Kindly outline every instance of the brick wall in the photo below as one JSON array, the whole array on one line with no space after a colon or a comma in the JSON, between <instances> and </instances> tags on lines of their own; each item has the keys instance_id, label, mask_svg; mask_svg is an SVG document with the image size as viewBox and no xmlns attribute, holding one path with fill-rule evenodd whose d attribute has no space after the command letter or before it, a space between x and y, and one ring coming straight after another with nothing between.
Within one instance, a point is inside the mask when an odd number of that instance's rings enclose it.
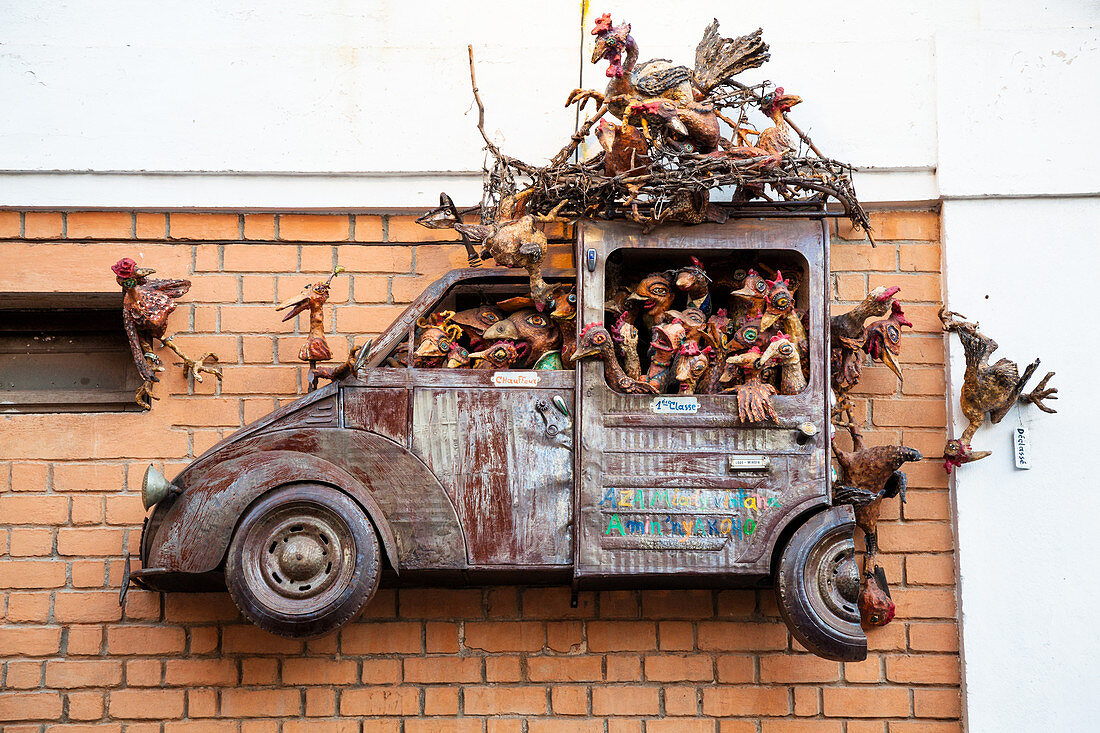
<instances>
[{"instance_id":1,"label":"brick wall","mask_svg":"<svg viewBox=\"0 0 1100 733\"><path fill-rule=\"evenodd\" d=\"M224 365L225 382L188 383L173 366L164 375L151 413L0 416L0 723L5 730L202 731L517 731L720 731L730 733L944 733L961 730L953 539L946 477L935 460L909 466L909 503L886 502L880 538L899 613L893 624L869 634L870 657L863 663L831 663L806 654L785 630L770 591L585 592L571 610L568 587L380 591L361 619L329 638L304 643L272 638L243 621L226 594L164 596L133 590L124 616L116 603L124 548L136 554L143 514L137 492L146 462L163 460L169 476L222 437L303 390L305 369L295 360L302 338L271 306L338 262L350 271L333 285L335 358L343 358L351 336L378 333L430 280L466 260L461 246L429 243L452 233L424 231L407 216L254 215L105 212L0 212L0 291L114 291L117 287L108 266L124 255L195 284L172 319L184 350L216 350ZM935 314L941 291L938 215L932 212L885 212L874 215L880 246L873 250L841 223L832 245L835 296L842 310L879 284L898 284L915 332L905 337L905 388L884 367L868 367L854 405L870 441L902 441L935 456L945 441L944 352ZM555 265L568 260L568 247L555 248Z\"/></svg>"}]
</instances>

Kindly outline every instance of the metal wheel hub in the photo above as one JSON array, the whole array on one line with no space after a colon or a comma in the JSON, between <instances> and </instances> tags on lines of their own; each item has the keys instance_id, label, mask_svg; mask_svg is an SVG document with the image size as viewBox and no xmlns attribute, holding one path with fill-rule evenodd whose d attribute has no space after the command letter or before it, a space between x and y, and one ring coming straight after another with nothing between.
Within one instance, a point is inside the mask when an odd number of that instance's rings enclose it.
<instances>
[{"instance_id":1,"label":"metal wheel hub","mask_svg":"<svg viewBox=\"0 0 1100 733\"><path fill-rule=\"evenodd\" d=\"M816 586L810 596L811 605L832 616L858 623L859 615L857 604L860 588L859 570L854 555L854 545L850 541L825 543L811 552L810 567L815 568L816 572L807 576L807 580L812 579Z\"/></svg>"},{"instance_id":2,"label":"metal wheel hub","mask_svg":"<svg viewBox=\"0 0 1100 733\"><path fill-rule=\"evenodd\" d=\"M245 578L258 600L271 609L286 613L305 613L331 600L346 588L354 571L355 543L348 525L340 516L323 506L302 502L282 506L263 517L248 533L244 550Z\"/></svg>"}]
</instances>

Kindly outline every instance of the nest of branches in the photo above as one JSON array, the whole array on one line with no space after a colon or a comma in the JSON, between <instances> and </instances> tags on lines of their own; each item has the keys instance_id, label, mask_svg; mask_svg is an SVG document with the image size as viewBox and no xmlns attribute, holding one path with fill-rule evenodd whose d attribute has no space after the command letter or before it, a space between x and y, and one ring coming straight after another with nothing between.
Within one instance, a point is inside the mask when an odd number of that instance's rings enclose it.
<instances>
[{"instance_id":1,"label":"nest of branches","mask_svg":"<svg viewBox=\"0 0 1100 733\"><path fill-rule=\"evenodd\" d=\"M524 213L542 215L552 212L563 218L631 219L648 228L664 222L697 223L723 220L740 207L823 210L830 199L838 202L854 226L866 232L873 243L868 215L858 201L852 181L853 166L823 156L808 136L785 116L785 120L797 138L797 150L784 156L736 157L719 152L701 155L677 143L660 128L648 130L648 163L622 175L606 176L603 152L582 161L574 160L576 151L596 123L609 112L606 103L586 119L567 144L544 166L535 166L504 154L490 141L484 130L484 108L477 89L471 48L471 80L479 114L478 125L488 152L480 213L483 224L495 221L500 202L522 191ZM765 95L772 89L770 82L749 86L733 82L714 89L706 101L732 130L735 144L747 128L748 112L764 104ZM711 193L725 192L723 205L711 204Z\"/></svg>"}]
</instances>

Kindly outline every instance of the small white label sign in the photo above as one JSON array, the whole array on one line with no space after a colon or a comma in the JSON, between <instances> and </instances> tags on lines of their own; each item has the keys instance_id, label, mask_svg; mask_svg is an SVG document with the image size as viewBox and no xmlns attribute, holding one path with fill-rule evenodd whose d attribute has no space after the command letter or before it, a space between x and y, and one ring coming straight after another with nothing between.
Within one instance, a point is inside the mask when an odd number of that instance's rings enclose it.
<instances>
[{"instance_id":1,"label":"small white label sign","mask_svg":"<svg viewBox=\"0 0 1100 733\"><path fill-rule=\"evenodd\" d=\"M1013 443L1015 467L1018 469L1028 469L1032 468L1030 453L1030 444L1028 427L1018 426L1013 429Z\"/></svg>"},{"instance_id":2,"label":"small white label sign","mask_svg":"<svg viewBox=\"0 0 1100 733\"><path fill-rule=\"evenodd\" d=\"M651 411L656 414L693 414L697 412L699 408L699 401L693 396L660 396L653 399L651 403Z\"/></svg>"},{"instance_id":3,"label":"small white label sign","mask_svg":"<svg viewBox=\"0 0 1100 733\"><path fill-rule=\"evenodd\" d=\"M766 470L770 465L770 459L766 456L755 456L744 455L740 456L729 456L729 468L730 472L743 471Z\"/></svg>"},{"instance_id":4,"label":"small white label sign","mask_svg":"<svg viewBox=\"0 0 1100 733\"><path fill-rule=\"evenodd\" d=\"M492 382L495 386L514 387L530 387L537 386L539 382L539 375L537 371L502 371L493 373Z\"/></svg>"}]
</instances>

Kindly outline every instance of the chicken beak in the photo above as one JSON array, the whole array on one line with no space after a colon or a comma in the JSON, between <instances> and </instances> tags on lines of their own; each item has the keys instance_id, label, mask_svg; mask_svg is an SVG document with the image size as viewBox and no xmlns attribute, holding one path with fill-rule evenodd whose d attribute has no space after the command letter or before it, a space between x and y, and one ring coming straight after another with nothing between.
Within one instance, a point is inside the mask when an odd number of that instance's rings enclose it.
<instances>
[{"instance_id":1,"label":"chicken beak","mask_svg":"<svg viewBox=\"0 0 1100 733\"><path fill-rule=\"evenodd\" d=\"M435 340L427 339L420 344L413 354L418 357L435 357L442 356L443 352L439 348Z\"/></svg>"},{"instance_id":2,"label":"chicken beak","mask_svg":"<svg viewBox=\"0 0 1100 733\"><path fill-rule=\"evenodd\" d=\"M138 277L147 277L155 273L155 269L151 268L136 268L135 273Z\"/></svg>"},{"instance_id":3,"label":"chicken beak","mask_svg":"<svg viewBox=\"0 0 1100 733\"><path fill-rule=\"evenodd\" d=\"M512 340L520 340L521 337L515 324L508 320L503 320L487 328L483 334L482 338L488 341L493 341L505 339Z\"/></svg>"},{"instance_id":4,"label":"chicken beak","mask_svg":"<svg viewBox=\"0 0 1100 733\"><path fill-rule=\"evenodd\" d=\"M883 362L898 378L899 384L903 384L903 374L899 363L896 357L889 348L885 348L882 350Z\"/></svg>"},{"instance_id":5,"label":"chicken beak","mask_svg":"<svg viewBox=\"0 0 1100 733\"><path fill-rule=\"evenodd\" d=\"M627 297L626 300L631 301L637 301L644 302L650 299L639 294L635 292L631 292Z\"/></svg>"},{"instance_id":6,"label":"chicken beak","mask_svg":"<svg viewBox=\"0 0 1100 733\"><path fill-rule=\"evenodd\" d=\"M679 135L687 136L689 133L685 126L678 116L673 116L667 123L669 128Z\"/></svg>"},{"instance_id":7,"label":"chicken beak","mask_svg":"<svg viewBox=\"0 0 1100 733\"><path fill-rule=\"evenodd\" d=\"M778 319L781 314L773 313L769 313L765 312L761 317L761 325L760 330L765 331L771 328Z\"/></svg>"},{"instance_id":8,"label":"chicken beak","mask_svg":"<svg viewBox=\"0 0 1100 733\"><path fill-rule=\"evenodd\" d=\"M588 347L590 348L580 351L573 353L573 359L577 360L590 357L599 354L600 350L596 347Z\"/></svg>"},{"instance_id":9,"label":"chicken beak","mask_svg":"<svg viewBox=\"0 0 1100 733\"><path fill-rule=\"evenodd\" d=\"M277 311L289 308L294 308L282 319L284 322L291 319L308 308L310 303L308 288L307 289L283 301L275 307Z\"/></svg>"},{"instance_id":10,"label":"chicken beak","mask_svg":"<svg viewBox=\"0 0 1100 733\"><path fill-rule=\"evenodd\" d=\"M730 295L747 299L760 299L764 296L754 290L747 287L742 288L731 292Z\"/></svg>"}]
</instances>

